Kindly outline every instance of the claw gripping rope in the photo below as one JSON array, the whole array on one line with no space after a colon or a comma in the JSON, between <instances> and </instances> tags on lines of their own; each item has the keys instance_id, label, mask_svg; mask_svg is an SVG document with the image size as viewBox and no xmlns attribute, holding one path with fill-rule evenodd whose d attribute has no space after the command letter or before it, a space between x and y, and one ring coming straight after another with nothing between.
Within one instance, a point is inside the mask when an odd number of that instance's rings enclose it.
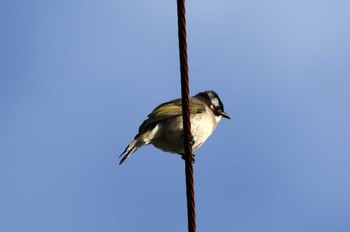
<instances>
[{"instance_id":1,"label":"claw gripping rope","mask_svg":"<svg viewBox=\"0 0 350 232\"><path fill-rule=\"evenodd\" d=\"M184 141L184 158L185 162L186 184L187 205L188 227L188 232L196 232L196 217L195 206L194 189L193 166L192 143L193 138L191 132L190 116L189 103L189 87L188 68L187 53L186 30L185 3L185 0L177 0L178 26L179 50L180 61L181 81L181 89L182 103L183 119Z\"/></svg>"}]
</instances>

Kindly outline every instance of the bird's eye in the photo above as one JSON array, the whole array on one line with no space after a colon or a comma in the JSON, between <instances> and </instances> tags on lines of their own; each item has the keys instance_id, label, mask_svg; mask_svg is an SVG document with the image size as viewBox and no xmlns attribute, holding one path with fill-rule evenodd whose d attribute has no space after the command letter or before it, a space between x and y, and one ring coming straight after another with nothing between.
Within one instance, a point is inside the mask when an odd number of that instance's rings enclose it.
<instances>
[{"instance_id":1,"label":"bird's eye","mask_svg":"<svg viewBox=\"0 0 350 232\"><path fill-rule=\"evenodd\" d=\"M215 107L215 109L213 110L216 116L217 115L221 115L222 111L220 107Z\"/></svg>"}]
</instances>

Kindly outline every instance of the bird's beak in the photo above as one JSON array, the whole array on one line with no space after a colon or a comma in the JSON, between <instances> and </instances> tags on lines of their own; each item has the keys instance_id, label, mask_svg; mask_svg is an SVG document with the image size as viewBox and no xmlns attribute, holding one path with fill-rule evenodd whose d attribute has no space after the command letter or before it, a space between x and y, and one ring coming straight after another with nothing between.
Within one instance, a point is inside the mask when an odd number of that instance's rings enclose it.
<instances>
[{"instance_id":1,"label":"bird's beak","mask_svg":"<svg viewBox=\"0 0 350 232\"><path fill-rule=\"evenodd\" d=\"M232 118L225 112L221 112L220 115L225 118L230 119Z\"/></svg>"}]
</instances>

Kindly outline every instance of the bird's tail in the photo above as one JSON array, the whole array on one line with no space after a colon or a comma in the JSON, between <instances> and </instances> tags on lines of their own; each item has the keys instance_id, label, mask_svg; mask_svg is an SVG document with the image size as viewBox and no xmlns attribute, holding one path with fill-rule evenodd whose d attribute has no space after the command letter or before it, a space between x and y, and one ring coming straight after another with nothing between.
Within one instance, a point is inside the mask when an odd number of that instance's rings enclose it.
<instances>
[{"instance_id":1,"label":"bird's tail","mask_svg":"<svg viewBox=\"0 0 350 232\"><path fill-rule=\"evenodd\" d=\"M121 165L126 159L130 156L139 148L144 145L145 145L145 142L141 139L137 137L135 137L135 139L128 145L124 151L119 157L120 158L122 157L119 164Z\"/></svg>"}]
</instances>

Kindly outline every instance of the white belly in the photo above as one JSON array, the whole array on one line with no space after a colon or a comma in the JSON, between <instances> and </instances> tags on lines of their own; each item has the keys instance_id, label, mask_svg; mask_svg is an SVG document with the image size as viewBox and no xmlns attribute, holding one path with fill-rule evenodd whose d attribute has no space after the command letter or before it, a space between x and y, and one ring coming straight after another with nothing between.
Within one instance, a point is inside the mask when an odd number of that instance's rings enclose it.
<instances>
[{"instance_id":1,"label":"white belly","mask_svg":"<svg viewBox=\"0 0 350 232\"><path fill-rule=\"evenodd\" d=\"M174 153L184 153L183 136L183 131L182 116L181 116L160 122L157 128L155 128L154 135L151 142L154 146L164 151ZM198 149L207 139L212 133L216 127L217 123L220 121L221 117L213 117L212 112L203 112L203 113L191 115L191 130L193 137L194 142L193 146L193 150Z\"/></svg>"}]
</instances>

